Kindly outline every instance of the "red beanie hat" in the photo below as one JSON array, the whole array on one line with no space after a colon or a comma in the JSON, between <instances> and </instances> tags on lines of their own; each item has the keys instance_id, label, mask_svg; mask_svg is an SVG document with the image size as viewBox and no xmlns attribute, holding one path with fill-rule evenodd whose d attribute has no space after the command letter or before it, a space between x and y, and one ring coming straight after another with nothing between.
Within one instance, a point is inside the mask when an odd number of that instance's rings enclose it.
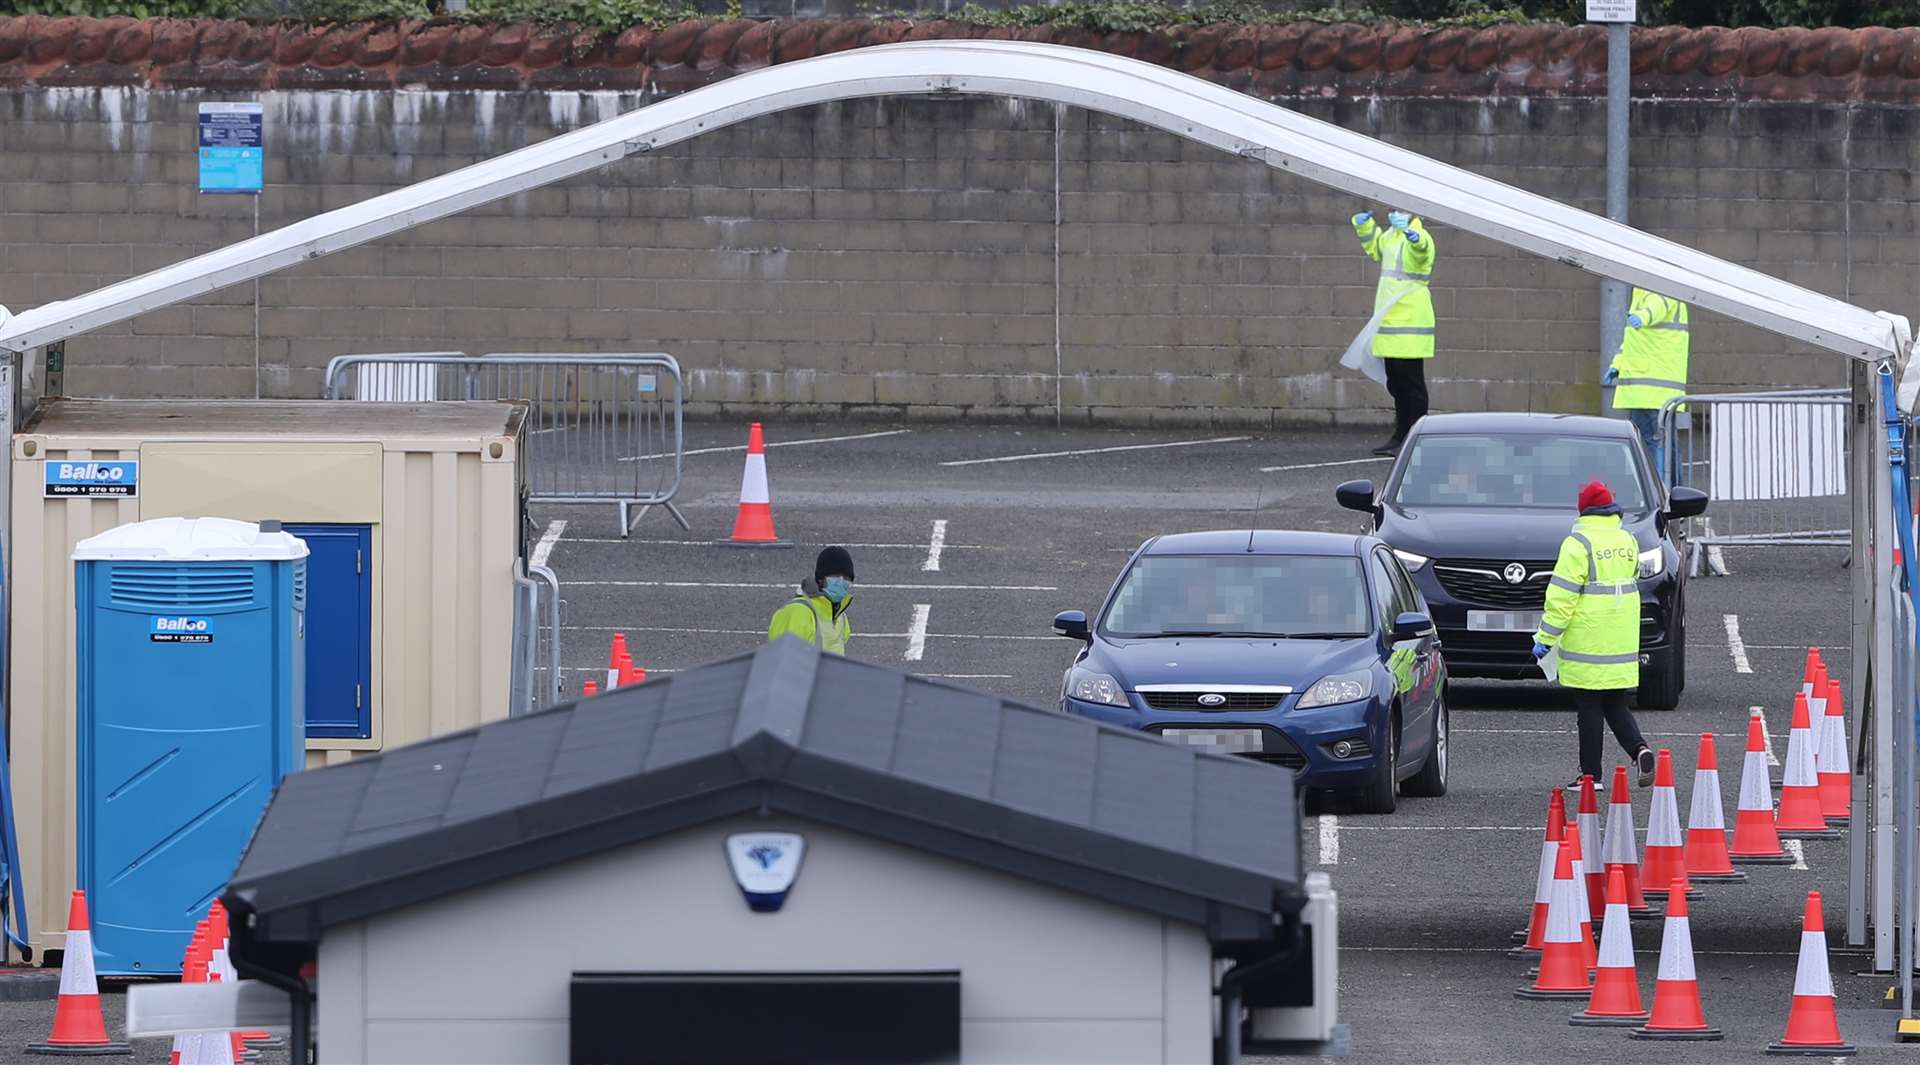
<instances>
[{"instance_id":1,"label":"red beanie hat","mask_svg":"<svg viewBox=\"0 0 1920 1065\"><path fill-rule=\"evenodd\" d=\"M1578 497L1578 508L1582 511L1613 504L1614 498L1609 488L1602 482L1596 480L1588 483L1580 491Z\"/></svg>"}]
</instances>

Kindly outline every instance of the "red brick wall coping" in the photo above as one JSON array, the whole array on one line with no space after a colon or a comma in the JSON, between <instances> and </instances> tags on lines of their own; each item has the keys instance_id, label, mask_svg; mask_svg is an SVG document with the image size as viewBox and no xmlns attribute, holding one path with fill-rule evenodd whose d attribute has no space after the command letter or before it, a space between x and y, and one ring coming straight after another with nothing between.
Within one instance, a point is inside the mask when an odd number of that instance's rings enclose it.
<instances>
[{"instance_id":1,"label":"red brick wall coping","mask_svg":"<svg viewBox=\"0 0 1920 1065\"><path fill-rule=\"evenodd\" d=\"M1599 27L1425 28L1345 24L1195 25L1150 32L1103 33L1066 27L988 28L941 21L687 21L657 31L638 27L608 38L570 26L486 25L410 21L318 27L229 21L28 16L0 19L0 86L125 86L230 90L375 89L620 90L671 94L774 63L896 41L953 38L1022 39L1097 49L1180 69L1259 96L1598 96L1604 93L1605 35ZM1920 29L1753 29L1653 27L1635 30L1632 52L1637 96L1920 104Z\"/></svg>"}]
</instances>

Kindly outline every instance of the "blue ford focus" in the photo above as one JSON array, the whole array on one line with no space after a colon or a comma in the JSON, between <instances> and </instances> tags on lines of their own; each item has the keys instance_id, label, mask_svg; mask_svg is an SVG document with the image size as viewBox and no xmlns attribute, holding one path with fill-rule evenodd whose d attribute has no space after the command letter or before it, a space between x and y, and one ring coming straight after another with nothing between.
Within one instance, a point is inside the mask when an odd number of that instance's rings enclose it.
<instances>
[{"instance_id":1,"label":"blue ford focus","mask_svg":"<svg viewBox=\"0 0 1920 1065\"><path fill-rule=\"evenodd\" d=\"M1345 792L1364 812L1393 812L1400 794L1441 796L1448 786L1446 676L1436 632L1423 598L1390 548L1376 537L1289 531L1242 530L1176 534L1151 538L1135 552L1092 623L1082 611L1065 611L1055 618L1054 632L1086 643L1063 678L1063 711L1142 730L1213 752L1239 755L1294 769L1297 787Z\"/></svg>"}]
</instances>

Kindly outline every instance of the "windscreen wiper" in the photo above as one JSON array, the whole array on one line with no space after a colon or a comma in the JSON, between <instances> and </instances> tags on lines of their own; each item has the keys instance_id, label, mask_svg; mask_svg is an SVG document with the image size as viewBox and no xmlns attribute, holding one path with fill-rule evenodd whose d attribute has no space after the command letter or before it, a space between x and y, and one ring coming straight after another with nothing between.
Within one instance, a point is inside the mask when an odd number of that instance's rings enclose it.
<instances>
[{"instance_id":1,"label":"windscreen wiper","mask_svg":"<svg viewBox=\"0 0 1920 1065\"><path fill-rule=\"evenodd\" d=\"M1356 639L1365 637L1367 633L1353 632L1290 632L1288 633L1262 633L1249 635L1271 636L1290 639Z\"/></svg>"},{"instance_id":2,"label":"windscreen wiper","mask_svg":"<svg viewBox=\"0 0 1920 1065\"><path fill-rule=\"evenodd\" d=\"M1192 637L1202 638L1219 636L1224 634L1216 630L1174 630L1142 634L1133 638L1146 639Z\"/></svg>"}]
</instances>

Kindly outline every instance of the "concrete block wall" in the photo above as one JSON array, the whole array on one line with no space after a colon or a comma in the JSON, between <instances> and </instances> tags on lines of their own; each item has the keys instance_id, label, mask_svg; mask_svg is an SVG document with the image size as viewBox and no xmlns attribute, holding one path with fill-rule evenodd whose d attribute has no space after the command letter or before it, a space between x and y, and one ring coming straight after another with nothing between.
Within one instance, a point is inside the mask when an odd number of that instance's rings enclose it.
<instances>
[{"instance_id":1,"label":"concrete block wall","mask_svg":"<svg viewBox=\"0 0 1920 1065\"><path fill-rule=\"evenodd\" d=\"M672 351L687 368L692 412L1239 425L1385 421L1385 391L1333 364L1371 309L1373 276L1346 219L1367 204L1258 164L1094 113L996 98L871 100L810 107L741 125L278 274L244 285L72 341L67 347L67 392L105 396L316 396L328 357L367 350ZM253 234L253 201L195 193L194 112L203 99L262 99L268 115L268 189L258 202L263 230L376 195L649 102L641 93L378 91L240 91L24 86L0 89L0 302L17 309L67 297ZM1917 112L1901 103L1644 99L1634 104L1634 223L1866 306L1915 312ZM1598 279L1437 224L1440 355L1428 368L1435 408L1592 411L1598 398ZM1598 212L1603 200L1603 106L1594 98L1301 98L1283 104ZM1839 384L1840 361L1704 312L1695 315L1693 382L1707 390Z\"/></svg>"}]
</instances>

